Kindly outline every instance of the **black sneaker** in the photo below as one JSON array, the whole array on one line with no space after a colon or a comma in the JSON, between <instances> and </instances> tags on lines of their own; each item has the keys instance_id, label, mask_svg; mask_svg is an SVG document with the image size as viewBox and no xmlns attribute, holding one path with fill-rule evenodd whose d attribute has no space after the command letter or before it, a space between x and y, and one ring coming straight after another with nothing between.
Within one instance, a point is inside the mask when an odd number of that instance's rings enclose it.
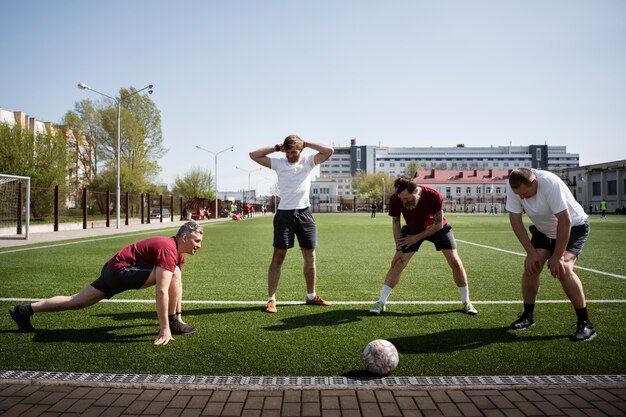
<instances>
[{"instance_id":1,"label":"black sneaker","mask_svg":"<svg viewBox=\"0 0 626 417\"><path fill-rule=\"evenodd\" d=\"M524 330L528 329L532 327L536 324L533 317L531 316L526 315L522 314L518 319L512 323L511 322L510 328L514 330Z\"/></svg>"},{"instance_id":2,"label":"black sneaker","mask_svg":"<svg viewBox=\"0 0 626 417\"><path fill-rule=\"evenodd\" d=\"M196 328L184 323L177 319L170 319L169 322L170 330L172 334L188 335L196 332L197 330Z\"/></svg>"},{"instance_id":3,"label":"black sneaker","mask_svg":"<svg viewBox=\"0 0 626 417\"><path fill-rule=\"evenodd\" d=\"M20 312L19 305L14 307L9 307L8 311L11 317L16 323L20 332L31 332L35 331L35 330L30 321L30 316L26 314Z\"/></svg>"},{"instance_id":4,"label":"black sneaker","mask_svg":"<svg viewBox=\"0 0 626 417\"><path fill-rule=\"evenodd\" d=\"M586 341L590 341L594 339L597 335L594 327L590 322L584 321L577 324L575 333L571 335L570 339L575 342Z\"/></svg>"}]
</instances>

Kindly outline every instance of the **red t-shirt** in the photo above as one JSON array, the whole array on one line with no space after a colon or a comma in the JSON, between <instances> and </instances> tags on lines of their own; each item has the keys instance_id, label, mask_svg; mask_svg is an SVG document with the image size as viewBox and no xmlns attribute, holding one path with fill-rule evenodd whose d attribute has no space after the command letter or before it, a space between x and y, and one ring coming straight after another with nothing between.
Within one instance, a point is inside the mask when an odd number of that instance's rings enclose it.
<instances>
[{"instance_id":1,"label":"red t-shirt","mask_svg":"<svg viewBox=\"0 0 626 417\"><path fill-rule=\"evenodd\" d=\"M160 267L173 273L177 265L181 270L185 260L183 254L178 254L176 239L173 237L151 237L129 245L123 248L112 258L107 262L110 267L118 270L122 268L137 265L153 265L153 267Z\"/></svg>"},{"instance_id":2,"label":"red t-shirt","mask_svg":"<svg viewBox=\"0 0 626 417\"><path fill-rule=\"evenodd\" d=\"M420 186L422 189L420 199L416 207L412 210L405 208L401 200L395 193L390 198L390 202L389 215L393 217L398 217L402 214L409 229L414 234L420 233L434 223L433 215L443 209L443 195L433 188L428 186ZM448 223L444 215L443 220L444 226Z\"/></svg>"}]
</instances>

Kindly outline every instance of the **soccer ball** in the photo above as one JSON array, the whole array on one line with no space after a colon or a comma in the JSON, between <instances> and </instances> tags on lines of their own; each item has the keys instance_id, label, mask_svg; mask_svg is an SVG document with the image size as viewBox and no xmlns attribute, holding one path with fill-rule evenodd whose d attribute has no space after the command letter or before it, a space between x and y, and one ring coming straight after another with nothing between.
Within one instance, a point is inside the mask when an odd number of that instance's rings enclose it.
<instances>
[{"instance_id":1,"label":"soccer ball","mask_svg":"<svg viewBox=\"0 0 626 417\"><path fill-rule=\"evenodd\" d=\"M382 376L387 375L394 371L398 365L399 361L399 355L397 350L391 342L383 339L377 339L367 344L363 351L362 356L363 363L366 369L373 374Z\"/></svg>"}]
</instances>

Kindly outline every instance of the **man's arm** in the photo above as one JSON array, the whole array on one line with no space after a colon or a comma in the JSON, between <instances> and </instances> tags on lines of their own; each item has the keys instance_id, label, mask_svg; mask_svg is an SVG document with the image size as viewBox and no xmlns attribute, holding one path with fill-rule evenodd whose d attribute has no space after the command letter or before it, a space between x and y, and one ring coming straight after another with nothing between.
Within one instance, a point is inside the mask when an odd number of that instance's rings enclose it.
<instances>
[{"instance_id":1,"label":"man's arm","mask_svg":"<svg viewBox=\"0 0 626 417\"><path fill-rule=\"evenodd\" d=\"M521 213L517 213L509 212L509 220L515 235L527 254L524 264L524 267L526 271L532 274L540 273L541 268L541 260L536 250L532 245L529 237L524 226Z\"/></svg>"},{"instance_id":2,"label":"man's arm","mask_svg":"<svg viewBox=\"0 0 626 417\"><path fill-rule=\"evenodd\" d=\"M509 212L509 219L512 229L518 240L523 247L527 254L535 251L534 247L532 245L525 228L523 222L521 213L517 213Z\"/></svg>"},{"instance_id":3,"label":"man's arm","mask_svg":"<svg viewBox=\"0 0 626 417\"><path fill-rule=\"evenodd\" d=\"M568 210L564 210L554 215L557 219L557 232L555 248L553 253L548 262L549 269L554 277L560 277L564 276L566 272L564 266L563 257L565 253L569 239L571 230L571 217Z\"/></svg>"},{"instance_id":4,"label":"man's arm","mask_svg":"<svg viewBox=\"0 0 626 417\"><path fill-rule=\"evenodd\" d=\"M309 142L305 141L303 148L308 147L317 151L318 152L314 157L314 161L317 166L330 158L334 152L334 148L326 146L321 144Z\"/></svg>"},{"instance_id":5,"label":"man's arm","mask_svg":"<svg viewBox=\"0 0 626 417\"><path fill-rule=\"evenodd\" d=\"M156 284L155 288L156 298L156 307L160 328L159 336L157 338L153 343L157 345L164 345L173 339L169 325L168 313L169 301L169 289L173 274L172 272L160 267L156 267Z\"/></svg>"},{"instance_id":6,"label":"man's arm","mask_svg":"<svg viewBox=\"0 0 626 417\"><path fill-rule=\"evenodd\" d=\"M252 160L265 167L271 168L271 163L270 159L267 155L271 153L280 151L282 149L281 145L276 145L269 147L264 147L248 153Z\"/></svg>"},{"instance_id":7,"label":"man's arm","mask_svg":"<svg viewBox=\"0 0 626 417\"><path fill-rule=\"evenodd\" d=\"M415 235L411 235L404 238L400 238L398 241L401 247L411 246L419 241L424 239L433 235L439 231L443 228L443 211L439 210L433 217L434 221L433 224L428 227L423 231Z\"/></svg>"}]
</instances>

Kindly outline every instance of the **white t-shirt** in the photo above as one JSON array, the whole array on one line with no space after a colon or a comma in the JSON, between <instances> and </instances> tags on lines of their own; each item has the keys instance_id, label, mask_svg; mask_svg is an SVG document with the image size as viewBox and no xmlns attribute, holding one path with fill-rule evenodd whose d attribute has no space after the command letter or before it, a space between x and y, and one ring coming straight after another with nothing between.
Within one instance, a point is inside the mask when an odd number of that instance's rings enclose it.
<instances>
[{"instance_id":1,"label":"white t-shirt","mask_svg":"<svg viewBox=\"0 0 626 417\"><path fill-rule=\"evenodd\" d=\"M556 239L557 225L557 221L556 214L565 210L568 210L572 220L572 226L582 225L587 221L588 217L581 205L575 200L571 192L564 182L556 175L550 172L546 171L531 169L537 178L537 193L532 198L522 199L514 193L507 181L506 188L506 194L507 198L506 207L507 211L514 213L520 213L524 210L538 230L547 236L552 239Z\"/></svg>"},{"instance_id":2,"label":"white t-shirt","mask_svg":"<svg viewBox=\"0 0 626 417\"><path fill-rule=\"evenodd\" d=\"M283 210L303 209L310 205L309 199L309 195L311 183L311 174L315 166L314 155L301 155L299 162L292 164L288 162L286 158L270 158L271 164L271 169L276 171L278 178L278 183L280 198L278 209Z\"/></svg>"}]
</instances>

